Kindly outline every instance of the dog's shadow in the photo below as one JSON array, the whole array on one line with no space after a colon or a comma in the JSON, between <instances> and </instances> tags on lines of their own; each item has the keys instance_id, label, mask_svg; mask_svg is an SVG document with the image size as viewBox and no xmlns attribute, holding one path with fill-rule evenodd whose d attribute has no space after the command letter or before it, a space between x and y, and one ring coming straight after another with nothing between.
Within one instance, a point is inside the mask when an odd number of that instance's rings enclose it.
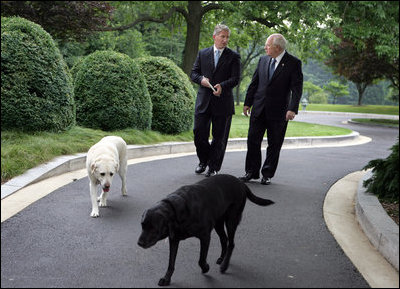
<instances>
[{"instance_id":1,"label":"dog's shadow","mask_svg":"<svg viewBox=\"0 0 400 289\"><path fill-rule=\"evenodd\" d=\"M126 214L128 207L127 209L128 204L125 202L131 197L128 195L121 195L117 196L114 196L110 198L108 198L107 202L107 206L99 206L100 213L101 217L113 218L114 217L119 217L122 215Z\"/></svg>"},{"instance_id":2,"label":"dog's shadow","mask_svg":"<svg viewBox=\"0 0 400 289\"><path fill-rule=\"evenodd\" d=\"M230 279L232 284L236 284L241 283L246 284L246 280L252 275L243 268L231 263L228 270L226 272L222 273L219 272L219 265L214 264L218 268L215 270L211 270L205 274L202 274L202 283L196 284L183 282L172 280L170 287L179 288L187 288L191 287L194 288L198 287L205 288L222 288L227 287L227 280L226 278ZM212 265L210 262L210 266Z\"/></svg>"}]
</instances>

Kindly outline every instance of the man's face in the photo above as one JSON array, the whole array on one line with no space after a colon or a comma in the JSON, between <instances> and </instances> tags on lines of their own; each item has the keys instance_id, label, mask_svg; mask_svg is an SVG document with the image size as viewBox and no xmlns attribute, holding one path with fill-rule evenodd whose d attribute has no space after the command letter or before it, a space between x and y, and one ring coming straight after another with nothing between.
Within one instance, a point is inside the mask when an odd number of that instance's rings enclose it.
<instances>
[{"instance_id":1,"label":"man's face","mask_svg":"<svg viewBox=\"0 0 400 289\"><path fill-rule=\"evenodd\" d=\"M281 52L280 48L277 46L273 45L273 40L272 38L268 38L267 40L264 48L266 52L266 54L273 58L276 58Z\"/></svg>"},{"instance_id":2,"label":"man's face","mask_svg":"<svg viewBox=\"0 0 400 289\"><path fill-rule=\"evenodd\" d=\"M226 47L228 43L229 39L229 35L228 31L222 30L219 34L215 35L213 35L214 43L217 48L218 49L222 49Z\"/></svg>"}]
</instances>

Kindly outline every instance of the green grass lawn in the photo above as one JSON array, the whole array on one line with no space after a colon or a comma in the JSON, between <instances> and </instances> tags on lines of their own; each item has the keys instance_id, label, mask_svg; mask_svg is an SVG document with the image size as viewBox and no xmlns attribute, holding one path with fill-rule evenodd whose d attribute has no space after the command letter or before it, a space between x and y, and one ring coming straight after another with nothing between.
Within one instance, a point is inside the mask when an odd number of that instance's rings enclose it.
<instances>
[{"instance_id":1,"label":"green grass lawn","mask_svg":"<svg viewBox=\"0 0 400 289\"><path fill-rule=\"evenodd\" d=\"M290 121L287 128L286 137L314 136L324 136L341 135L350 134L351 130L343 128L331 126L321 125L295 121ZM242 107L236 107L236 113L232 120L232 123L229 138L247 138L247 134L249 125L249 118L241 114ZM238 108L241 110L239 112Z\"/></svg>"},{"instance_id":2,"label":"green grass lawn","mask_svg":"<svg viewBox=\"0 0 400 289\"><path fill-rule=\"evenodd\" d=\"M363 118L353 118L352 121L365 124L375 125L379 125L391 127L395 127L399 128L399 120L389 119L383 119L367 118L369 119Z\"/></svg>"},{"instance_id":3,"label":"green grass lawn","mask_svg":"<svg viewBox=\"0 0 400 289\"><path fill-rule=\"evenodd\" d=\"M338 104L334 105L330 104L310 104L306 107L306 111L321 111L344 112L367 113L378 114L399 115L399 106L392 106L370 105L361 106L351 105L342 105ZM303 108L300 106L299 111Z\"/></svg>"},{"instance_id":4,"label":"green grass lawn","mask_svg":"<svg viewBox=\"0 0 400 289\"><path fill-rule=\"evenodd\" d=\"M75 126L68 131L59 133L40 132L34 133L25 133L13 131L1 131L1 182L3 183L12 178L23 173L29 169L49 161L58 156L79 153L85 153L93 144L97 142L103 137L107 135L117 135L123 137L128 144L152 144L171 141L193 141L193 134L191 130L177 135L166 135L153 131L143 131L132 129L127 129L118 131L108 132ZM293 121L289 123L286 137L343 135L351 133L349 129ZM380 114L398 114L398 107L381 107L373 106L373 109L365 109L369 107L360 107L333 105L324 105L323 107L316 105L309 105L307 109L336 111L339 107L345 111L347 109L353 112L374 112ZM236 113L233 117L230 134L230 138L246 138L247 136L249 118L241 114L243 106L236 106Z\"/></svg>"}]
</instances>

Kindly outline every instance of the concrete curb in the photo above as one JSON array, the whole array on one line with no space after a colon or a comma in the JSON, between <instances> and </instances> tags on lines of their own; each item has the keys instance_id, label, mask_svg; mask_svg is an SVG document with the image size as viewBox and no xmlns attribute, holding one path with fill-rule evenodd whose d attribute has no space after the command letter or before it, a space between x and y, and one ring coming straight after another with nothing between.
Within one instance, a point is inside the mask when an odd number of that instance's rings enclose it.
<instances>
[{"instance_id":1,"label":"concrete curb","mask_svg":"<svg viewBox=\"0 0 400 289\"><path fill-rule=\"evenodd\" d=\"M23 174L12 179L1 186L1 199L2 199L16 192L22 188L48 178L60 175L69 172L85 168L86 156L86 152L74 155L70 155L58 157L47 163L31 169ZM128 160L136 158L143 157L181 153L196 152L195 147L193 142L169 142L152 145L128 145ZM289 137L284 140L283 148L292 147L308 147L346 144L355 141L360 138L360 134L354 131L348 135L317 137ZM227 150L247 150L247 138L228 139ZM267 138L264 138L262 147L267 147Z\"/></svg>"},{"instance_id":2,"label":"concrete curb","mask_svg":"<svg viewBox=\"0 0 400 289\"><path fill-rule=\"evenodd\" d=\"M356 216L359 223L364 232L370 241L374 246L385 258L388 262L392 264L397 271L399 271L399 226L389 217L376 196L366 192L366 188L363 187L363 182L372 177L372 170L366 172L359 182L356 198Z\"/></svg>"}]
</instances>

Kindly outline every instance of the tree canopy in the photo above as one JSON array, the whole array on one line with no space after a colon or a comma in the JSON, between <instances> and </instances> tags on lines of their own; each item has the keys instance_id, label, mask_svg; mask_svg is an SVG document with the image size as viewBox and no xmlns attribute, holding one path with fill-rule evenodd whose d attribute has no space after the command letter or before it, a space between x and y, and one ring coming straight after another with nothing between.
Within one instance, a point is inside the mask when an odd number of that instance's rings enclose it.
<instances>
[{"instance_id":1,"label":"tree canopy","mask_svg":"<svg viewBox=\"0 0 400 289\"><path fill-rule=\"evenodd\" d=\"M19 16L32 21L40 25L55 38L66 40L73 39L83 40L99 26L107 26L113 9L111 5L105 1L1 1L1 16Z\"/></svg>"},{"instance_id":2,"label":"tree canopy","mask_svg":"<svg viewBox=\"0 0 400 289\"><path fill-rule=\"evenodd\" d=\"M378 57L388 64L378 79L389 79L398 91L399 27L399 3L395 1L144 1L2 1L2 15L14 14L29 18L36 13L37 21L56 38L68 39L74 36L78 39L87 38L91 45L80 50L86 55L93 52L96 47L91 44L108 38L110 44L108 48L137 57L139 51L144 51L142 56L167 56L180 66L189 75L199 49L212 45L212 32L215 25L220 22L230 26L232 33L229 46L233 49L239 51L242 57L242 86L236 89L241 92L248 81L256 59L264 53L263 46L267 37L272 33L282 33L289 41L289 50L305 62L314 59L325 61L335 50L340 49L341 41L351 42L355 51L361 52L372 43L367 49L373 49ZM340 29L342 38L334 34ZM111 44L120 42L123 38L124 44ZM128 31L136 32L128 36Z\"/></svg>"}]
</instances>

